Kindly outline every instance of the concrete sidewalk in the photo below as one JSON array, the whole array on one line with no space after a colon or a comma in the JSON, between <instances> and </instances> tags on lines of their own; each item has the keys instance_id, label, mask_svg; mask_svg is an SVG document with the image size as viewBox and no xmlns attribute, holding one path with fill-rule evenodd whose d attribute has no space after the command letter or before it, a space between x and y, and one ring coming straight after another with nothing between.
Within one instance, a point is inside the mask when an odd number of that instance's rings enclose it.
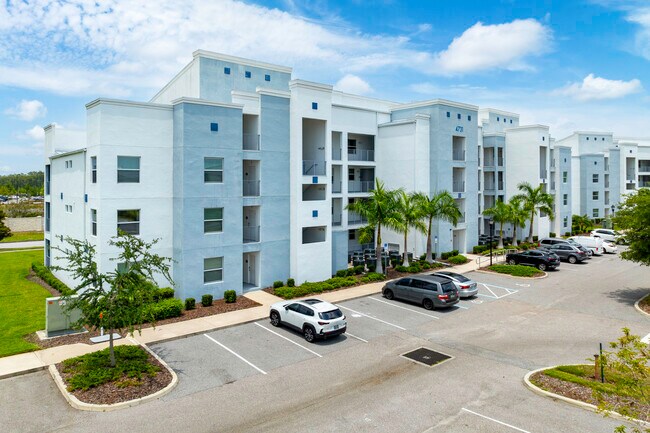
<instances>
[{"instance_id":1,"label":"concrete sidewalk","mask_svg":"<svg viewBox=\"0 0 650 433\"><path fill-rule=\"evenodd\" d=\"M6 242L0 243L0 250L12 250L16 249L37 248L44 248L44 241L25 241L23 242Z\"/></svg>"},{"instance_id":2,"label":"concrete sidewalk","mask_svg":"<svg viewBox=\"0 0 650 433\"><path fill-rule=\"evenodd\" d=\"M132 344L137 343L147 344L180 338L213 330L255 321L268 317L270 304L283 300L262 290L258 290L242 295L261 304L261 306L240 310L184 321L143 329L141 334L137 333L131 338L125 338L115 341L115 345ZM0 379L41 370L67 359L107 348L108 342L97 344L87 344L79 343L61 346L0 358ZM318 298L333 303L380 293L385 282L383 281L320 294ZM470 261L466 264L452 267L454 272L465 273L479 269L475 259L480 256L469 254L464 254Z\"/></svg>"}]
</instances>

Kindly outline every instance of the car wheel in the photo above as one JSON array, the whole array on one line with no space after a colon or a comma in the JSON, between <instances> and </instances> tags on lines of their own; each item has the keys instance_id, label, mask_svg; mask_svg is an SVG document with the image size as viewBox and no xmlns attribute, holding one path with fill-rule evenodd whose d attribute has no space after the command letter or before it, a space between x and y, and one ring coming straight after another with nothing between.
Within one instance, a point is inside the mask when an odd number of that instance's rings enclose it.
<instances>
[{"instance_id":1,"label":"car wheel","mask_svg":"<svg viewBox=\"0 0 650 433\"><path fill-rule=\"evenodd\" d=\"M310 326L305 326L303 330L303 335L306 341L310 343L314 342L315 338L315 333L314 329Z\"/></svg>"},{"instance_id":2,"label":"car wheel","mask_svg":"<svg viewBox=\"0 0 650 433\"><path fill-rule=\"evenodd\" d=\"M280 326L280 322L281 322L279 313L275 311L272 311L270 315L270 321L272 325L276 327Z\"/></svg>"},{"instance_id":3,"label":"car wheel","mask_svg":"<svg viewBox=\"0 0 650 433\"><path fill-rule=\"evenodd\" d=\"M577 260L575 256L569 256L568 261L569 263L574 264L578 261Z\"/></svg>"},{"instance_id":4,"label":"car wheel","mask_svg":"<svg viewBox=\"0 0 650 433\"><path fill-rule=\"evenodd\" d=\"M394 294L392 290L388 289L386 289L383 294L386 299L390 300L394 299Z\"/></svg>"},{"instance_id":5,"label":"car wheel","mask_svg":"<svg viewBox=\"0 0 650 433\"><path fill-rule=\"evenodd\" d=\"M516 265L516 261L513 259L511 259L507 262L511 265Z\"/></svg>"},{"instance_id":6,"label":"car wheel","mask_svg":"<svg viewBox=\"0 0 650 433\"><path fill-rule=\"evenodd\" d=\"M547 264L541 263L537 265L537 268L541 271L545 271L547 267L546 265Z\"/></svg>"},{"instance_id":7,"label":"car wheel","mask_svg":"<svg viewBox=\"0 0 650 433\"><path fill-rule=\"evenodd\" d=\"M427 298L426 297L423 301L423 307L427 310L433 310L434 308L434 304L432 300Z\"/></svg>"}]
</instances>

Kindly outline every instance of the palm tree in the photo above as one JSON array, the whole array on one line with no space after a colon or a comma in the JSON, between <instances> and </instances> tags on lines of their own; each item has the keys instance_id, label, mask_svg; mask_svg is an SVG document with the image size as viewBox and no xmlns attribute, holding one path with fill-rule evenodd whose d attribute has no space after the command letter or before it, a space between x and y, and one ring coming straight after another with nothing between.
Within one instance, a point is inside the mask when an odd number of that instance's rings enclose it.
<instances>
[{"instance_id":1,"label":"palm tree","mask_svg":"<svg viewBox=\"0 0 650 433\"><path fill-rule=\"evenodd\" d=\"M399 223L397 230L404 235L404 253L403 266L409 266L407 248L407 240L409 229L412 227L421 232L426 234L426 227L422 221L422 214L414 193L408 194L402 190L397 193L397 210L399 217Z\"/></svg>"},{"instance_id":2,"label":"palm tree","mask_svg":"<svg viewBox=\"0 0 650 433\"><path fill-rule=\"evenodd\" d=\"M422 217L428 219L426 251L426 259L429 263L433 263L432 250L432 221L436 219L450 222L455 226L462 214L452 196L448 191L443 190L430 197L426 194L422 193L416 193L414 197L418 204Z\"/></svg>"},{"instance_id":3,"label":"palm tree","mask_svg":"<svg viewBox=\"0 0 650 433\"><path fill-rule=\"evenodd\" d=\"M368 224L359 230L359 240L363 243L370 242L374 236L376 243L376 251L381 251L382 242L381 235L382 226L390 228L395 228L399 227L400 221L397 211L397 202L396 195L403 190L390 190L386 189L383 182L376 178L375 181L375 188L370 192L370 196L364 200L354 202L346 205L346 209L350 210L355 212L367 220ZM377 254L378 258L376 272L383 273L381 254Z\"/></svg>"},{"instance_id":4,"label":"palm tree","mask_svg":"<svg viewBox=\"0 0 650 433\"><path fill-rule=\"evenodd\" d=\"M493 207L484 210L482 215L492 217L492 220L500 224L499 231L499 243L497 247L499 249L503 249L503 224L509 222L511 214L510 206L502 201L498 200Z\"/></svg>"},{"instance_id":5,"label":"palm tree","mask_svg":"<svg viewBox=\"0 0 650 433\"><path fill-rule=\"evenodd\" d=\"M527 182L523 182L517 185L517 187L522 193L516 195L512 197L522 201L524 208L530 213L530 227L529 231L528 242L533 242L533 226L535 214L539 211L548 214L550 220L553 220L554 216L553 211L554 197L544 191L544 185L540 184L538 187L534 188Z\"/></svg>"},{"instance_id":6,"label":"palm tree","mask_svg":"<svg viewBox=\"0 0 650 433\"><path fill-rule=\"evenodd\" d=\"M572 215L572 234L580 234L588 232L593 229L593 222L586 214L581 216L579 215Z\"/></svg>"},{"instance_id":7,"label":"palm tree","mask_svg":"<svg viewBox=\"0 0 650 433\"><path fill-rule=\"evenodd\" d=\"M528 218L528 213L527 209L525 209L521 200L515 198L511 198L509 202L510 210L510 217L509 221L513 226L513 237L512 246L518 246L517 237L517 228L525 228L525 223Z\"/></svg>"}]
</instances>

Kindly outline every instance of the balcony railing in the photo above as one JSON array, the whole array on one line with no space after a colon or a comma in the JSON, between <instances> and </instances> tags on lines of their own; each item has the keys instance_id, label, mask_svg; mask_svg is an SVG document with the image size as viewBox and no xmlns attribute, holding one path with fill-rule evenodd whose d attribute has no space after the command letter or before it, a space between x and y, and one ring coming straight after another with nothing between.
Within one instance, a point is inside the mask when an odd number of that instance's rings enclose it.
<instances>
[{"instance_id":1,"label":"balcony railing","mask_svg":"<svg viewBox=\"0 0 650 433\"><path fill-rule=\"evenodd\" d=\"M374 150L358 149L354 151L348 151L348 160L353 161L374 161Z\"/></svg>"},{"instance_id":2,"label":"balcony railing","mask_svg":"<svg viewBox=\"0 0 650 433\"><path fill-rule=\"evenodd\" d=\"M337 148L335 147L333 148L332 149L332 159L335 160L340 161L342 152L340 147Z\"/></svg>"},{"instance_id":3,"label":"balcony railing","mask_svg":"<svg viewBox=\"0 0 650 433\"><path fill-rule=\"evenodd\" d=\"M348 181L348 193L363 193L372 191L374 188L374 181Z\"/></svg>"},{"instance_id":4,"label":"balcony railing","mask_svg":"<svg viewBox=\"0 0 650 433\"><path fill-rule=\"evenodd\" d=\"M243 243L248 243L259 242L260 240L260 226L244 226L243 229Z\"/></svg>"},{"instance_id":5,"label":"balcony railing","mask_svg":"<svg viewBox=\"0 0 650 433\"><path fill-rule=\"evenodd\" d=\"M497 162L499 167L502 167L504 165L503 158L504 157L499 157L501 158L498 158Z\"/></svg>"},{"instance_id":6,"label":"balcony railing","mask_svg":"<svg viewBox=\"0 0 650 433\"><path fill-rule=\"evenodd\" d=\"M634 175L627 175L626 178L628 182L632 182L636 180L636 176Z\"/></svg>"},{"instance_id":7,"label":"balcony railing","mask_svg":"<svg viewBox=\"0 0 650 433\"><path fill-rule=\"evenodd\" d=\"M348 225L363 224L367 223L367 220L356 213L354 212L349 211L348 214Z\"/></svg>"},{"instance_id":8,"label":"balcony railing","mask_svg":"<svg viewBox=\"0 0 650 433\"><path fill-rule=\"evenodd\" d=\"M246 150L259 150L260 148L260 134L244 133L243 136L243 149Z\"/></svg>"},{"instance_id":9,"label":"balcony railing","mask_svg":"<svg viewBox=\"0 0 650 433\"><path fill-rule=\"evenodd\" d=\"M332 193L341 193L342 191L342 182L338 181L340 182L332 182Z\"/></svg>"},{"instance_id":10,"label":"balcony railing","mask_svg":"<svg viewBox=\"0 0 650 433\"><path fill-rule=\"evenodd\" d=\"M465 192L465 182L463 181L454 181L453 184L453 192Z\"/></svg>"},{"instance_id":11,"label":"balcony railing","mask_svg":"<svg viewBox=\"0 0 650 433\"><path fill-rule=\"evenodd\" d=\"M260 196L260 180L243 180L243 196L248 197L256 197Z\"/></svg>"},{"instance_id":12,"label":"balcony railing","mask_svg":"<svg viewBox=\"0 0 650 433\"><path fill-rule=\"evenodd\" d=\"M462 149L454 149L453 154L452 156L454 161L465 161L465 151Z\"/></svg>"},{"instance_id":13,"label":"balcony railing","mask_svg":"<svg viewBox=\"0 0 650 433\"><path fill-rule=\"evenodd\" d=\"M545 169L540 169L540 178L542 179L546 179L547 177L547 170Z\"/></svg>"},{"instance_id":14,"label":"balcony railing","mask_svg":"<svg viewBox=\"0 0 650 433\"><path fill-rule=\"evenodd\" d=\"M504 190L504 184L501 180L499 183L498 181L498 190Z\"/></svg>"},{"instance_id":15,"label":"balcony railing","mask_svg":"<svg viewBox=\"0 0 650 433\"><path fill-rule=\"evenodd\" d=\"M646 164L639 164L638 169L639 172L650 172L650 165Z\"/></svg>"},{"instance_id":16,"label":"balcony railing","mask_svg":"<svg viewBox=\"0 0 650 433\"><path fill-rule=\"evenodd\" d=\"M463 211L461 217L459 217L458 222L459 223L465 223L466 219L466 215Z\"/></svg>"},{"instance_id":17,"label":"balcony railing","mask_svg":"<svg viewBox=\"0 0 650 433\"><path fill-rule=\"evenodd\" d=\"M325 175L326 171L326 162L319 160L303 160L303 175Z\"/></svg>"},{"instance_id":18,"label":"balcony railing","mask_svg":"<svg viewBox=\"0 0 650 433\"><path fill-rule=\"evenodd\" d=\"M337 214L339 215L333 215L332 218L332 226L341 226L342 224L342 218L341 214Z\"/></svg>"},{"instance_id":19,"label":"balcony railing","mask_svg":"<svg viewBox=\"0 0 650 433\"><path fill-rule=\"evenodd\" d=\"M485 190L487 191L491 190L495 190L495 182L486 182L485 185Z\"/></svg>"},{"instance_id":20,"label":"balcony railing","mask_svg":"<svg viewBox=\"0 0 650 433\"><path fill-rule=\"evenodd\" d=\"M495 165L495 160L491 158L486 158L484 163L484 167L494 167Z\"/></svg>"}]
</instances>

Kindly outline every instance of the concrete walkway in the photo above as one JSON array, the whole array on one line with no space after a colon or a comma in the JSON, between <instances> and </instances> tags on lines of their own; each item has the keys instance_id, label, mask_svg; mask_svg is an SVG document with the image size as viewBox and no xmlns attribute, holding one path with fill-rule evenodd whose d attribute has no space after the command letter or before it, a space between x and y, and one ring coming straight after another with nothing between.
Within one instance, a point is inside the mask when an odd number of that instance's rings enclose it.
<instances>
[{"instance_id":1,"label":"concrete walkway","mask_svg":"<svg viewBox=\"0 0 650 433\"><path fill-rule=\"evenodd\" d=\"M24 242L10 242L0 243L0 250L12 250L16 249L35 248L44 248L44 241L26 241Z\"/></svg>"},{"instance_id":2,"label":"concrete walkway","mask_svg":"<svg viewBox=\"0 0 650 433\"><path fill-rule=\"evenodd\" d=\"M262 290L258 290L242 295L261 304L261 306L240 310L184 321L143 329L141 334L136 332L132 339L139 343L147 344L180 338L213 330L268 318L270 304L283 300ZM66 359L101 350L109 347L107 342L93 345L80 343L56 347L0 358L0 379L27 373L47 368L49 365L56 364ZM381 281L317 295L318 298L333 303L380 293L385 282ZM465 254L470 259L468 263L451 268L454 272L465 273L478 269L476 262L477 255ZM129 344L135 344L131 339L114 340L116 345Z\"/></svg>"}]
</instances>

